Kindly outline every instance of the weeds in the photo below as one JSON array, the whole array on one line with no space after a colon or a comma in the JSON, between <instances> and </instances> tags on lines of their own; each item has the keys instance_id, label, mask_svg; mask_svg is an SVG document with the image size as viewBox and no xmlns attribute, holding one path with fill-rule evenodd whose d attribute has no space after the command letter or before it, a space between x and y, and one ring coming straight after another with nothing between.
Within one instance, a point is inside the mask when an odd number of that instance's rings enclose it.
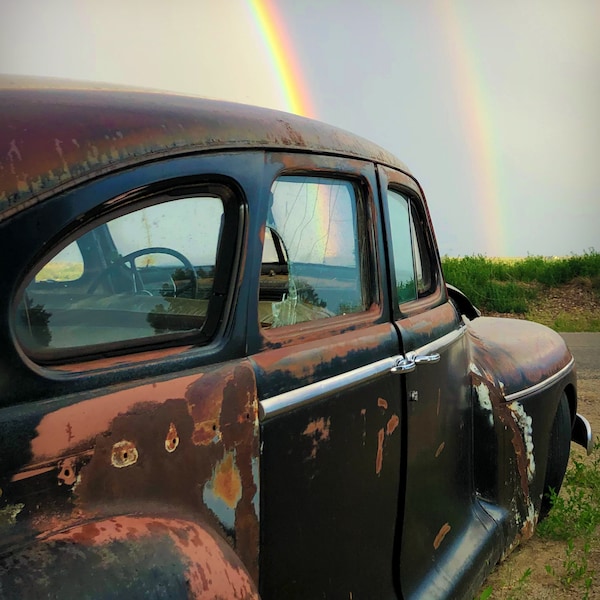
<instances>
[{"instance_id":1,"label":"weeds","mask_svg":"<svg viewBox=\"0 0 600 600\"><path fill-rule=\"evenodd\" d=\"M557 315L547 315L533 308L537 299L549 288L572 283L592 290L600 300L600 254L592 249L582 255L574 255L562 258L548 258L532 256L522 259L491 259L481 255L458 258L443 257L442 263L446 280L463 291L483 312L490 312L524 314L560 331L600 331L600 316L596 314L571 314L565 311Z\"/></svg>"},{"instance_id":2,"label":"weeds","mask_svg":"<svg viewBox=\"0 0 600 600\"><path fill-rule=\"evenodd\" d=\"M502 595L502 600L518 600L525 597L526 593L527 583L533 572L531 568L527 568L523 573L511 586L510 592L506 595ZM485 600L492 599L493 597L494 590L492 586L488 586L482 590L480 594L475 600Z\"/></svg>"},{"instance_id":3,"label":"weeds","mask_svg":"<svg viewBox=\"0 0 600 600\"><path fill-rule=\"evenodd\" d=\"M591 549L591 541L600 523L600 441L597 441L594 448L593 459L586 463L574 458L566 474L562 493L558 496L552 489L550 496L552 508L546 519L539 524L537 531L540 536L560 540L566 540L565 557L559 570L549 565L545 565L546 572L553 577L565 588L577 587L581 592L584 600L589 598L595 572L590 567L589 561Z\"/></svg>"},{"instance_id":4,"label":"weeds","mask_svg":"<svg viewBox=\"0 0 600 600\"><path fill-rule=\"evenodd\" d=\"M565 476L563 490L559 496L551 489L550 498L552 508L545 520L539 524L537 530L540 536L552 539L567 541L576 537L583 537L587 538L592 535L600 524L600 442L596 442L592 462L585 463L574 458Z\"/></svg>"},{"instance_id":5,"label":"weeds","mask_svg":"<svg viewBox=\"0 0 600 600\"><path fill-rule=\"evenodd\" d=\"M581 551L577 551L573 540L569 540L566 549L566 557L562 564L562 569L559 573L550 565L545 566L546 572L557 579L563 587L570 588L577 584L582 583L583 593L582 600L587 600L593 583L594 571L589 569L590 542L585 542Z\"/></svg>"}]
</instances>

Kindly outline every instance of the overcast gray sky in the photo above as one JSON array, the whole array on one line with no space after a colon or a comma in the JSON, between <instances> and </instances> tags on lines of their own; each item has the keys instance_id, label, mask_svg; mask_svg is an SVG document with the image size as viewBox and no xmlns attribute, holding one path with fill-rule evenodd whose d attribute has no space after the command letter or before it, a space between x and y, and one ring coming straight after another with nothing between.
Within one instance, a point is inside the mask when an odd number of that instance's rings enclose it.
<instances>
[{"instance_id":1,"label":"overcast gray sky","mask_svg":"<svg viewBox=\"0 0 600 600\"><path fill-rule=\"evenodd\" d=\"M280 54L286 61L293 85L307 97L314 117L362 135L389 149L407 164L425 189L442 254L456 255L482 253L491 256L562 255L600 248L600 48L600 1L591 0L269 0L281 17L288 49ZM38 74L160 88L290 110L281 79L250 0L20 0L0 7L0 72ZM267 16L274 11L265 4Z\"/></svg>"}]
</instances>

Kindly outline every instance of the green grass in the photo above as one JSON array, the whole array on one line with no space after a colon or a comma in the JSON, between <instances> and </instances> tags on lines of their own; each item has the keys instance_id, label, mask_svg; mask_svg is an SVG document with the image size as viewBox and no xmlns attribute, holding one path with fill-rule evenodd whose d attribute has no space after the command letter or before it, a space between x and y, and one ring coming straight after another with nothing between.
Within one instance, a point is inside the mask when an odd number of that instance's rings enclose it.
<instances>
[{"instance_id":1,"label":"green grass","mask_svg":"<svg viewBox=\"0 0 600 600\"><path fill-rule=\"evenodd\" d=\"M531 256L521 259L495 259L480 255L455 258L444 256L442 262L446 281L462 290L478 308L485 312L511 313L524 316L541 322L559 331L600 331L600 314L572 313L566 311L550 313L538 307L536 302L545 295L550 288L571 284L578 284L591 289L600 299L600 253L591 249L581 255L572 255L568 257L550 258Z\"/></svg>"},{"instance_id":2,"label":"green grass","mask_svg":"<svg viewBox=\"0 0 600 600\"><path fill-rule=\"evenodd\" d=\"M577 589L584 600L588 598L596 574L590 563L591 548L599 542L597 532L600 525L600 439L595 445L591 460L586 461L573 457L572 464L567 471L561 493L557 495L552 491L550 496L552 508L545 520L538 525L537 533L542 537L566 542L565 556L559 569L546 564L546 572L556 580L565 589Z\"/></svg>"}]
</instances>

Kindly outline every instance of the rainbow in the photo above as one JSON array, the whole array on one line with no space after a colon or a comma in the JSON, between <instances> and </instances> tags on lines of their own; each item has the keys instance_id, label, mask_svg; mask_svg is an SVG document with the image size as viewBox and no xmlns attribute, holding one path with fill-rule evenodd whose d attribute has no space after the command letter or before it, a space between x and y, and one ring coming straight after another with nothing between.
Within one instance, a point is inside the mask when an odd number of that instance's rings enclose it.
<instances>
[{"instance_id":1,"label":"rainbow","mask_svg":"<svg viewBox=\"0 0 600 600\"><path fill-rule=\"evenodd\" d=\"M465 142L473 169L467 175L472 179L474 186L474 214L479 214L483 227L484 239L477 240L477 245L488 248L491 256L507 256L509 251L506 239L506 228L504 223L500 192L501 188L500 162L494 153L496 142L494 129L491 116L487 109L492 103L492 99L487 97L485 83L486 77L477 59L477 55L474 50L475 44L469 44L468 16L461 14L459 3L441 0L434 4L434 16L447 40L450 54L449 59L452 70L458 102L462 107L463 119L467 135Z\"/></svg>"},{"instance_id":2,"label":"rainbow","mask_svg":"<svg viewBox=\"0 0 600 600\"><path fill-rule=\"evenodd\" d=\"M304 81L299 63L291 43L282 18L273 0L249 0L249 6L267 50L276 77L280 84L285 110L292 113L313 118L315 113L307 93L308 88Z\"/></svg>"}]
</instances>

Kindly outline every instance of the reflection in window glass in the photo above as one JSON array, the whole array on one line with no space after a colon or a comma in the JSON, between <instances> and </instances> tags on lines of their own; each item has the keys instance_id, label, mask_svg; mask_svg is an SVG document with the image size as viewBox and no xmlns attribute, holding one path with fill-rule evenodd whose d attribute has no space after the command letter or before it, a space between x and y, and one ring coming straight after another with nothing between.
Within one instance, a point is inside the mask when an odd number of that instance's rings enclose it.
<instances>
[{"instance_id":1,"label":"reflection in window glass","mask_svg":"<svg viewBox=\"0 0 600 600\"><path fill-rule=\"evenodd\" d=\"M146 207L98 225L85 233L47 263L32 277L17 311L16 331L20 342L26 351L32 354L52 358L56 352L108 344L117 349L117 344L163 335L203 329L212 292L218 246L221 237L224 206L221 197L206 195L172 200Z\"/></svg>"},{"instance_id":2,"label":"reflection in window glass","mask_svg":"<svg viewBox=\"0 0 600 600\"><path fill-rule=\"evenodd\" d=\"M359 265L357 203L354 186L348 182L325 178L286 176L276 180L272 187L272 199L265 238L261 284L261 324L265 327L276 327L365 310Z\"/></svg>"},{"instance_id":3,"label":"reflection in window glass","mask_svg":"<svg viewBox=\"0 0 600 600\"><path fill-rule=\"evenodd\" d=\"M74 281L78 279L82 276L84 268L82 255L76 243L72 243L61 251L36 274L35 281L50 281L61 282Z\"/></svg>"},{"instance_id":4,"label":"reflection in window glass","mask_svg":"<svg viewBox=\"0 0 600 600\"><path fill-rule=\"evenodd\" d=\"M411 222L410 218L409 203L405 197L394 191L388 189L388 205L395 273L398 301L400 303L416 299L417 293L415 282L415 273L413 260Z\"/></svg>"},{"instance_id":5,"label":"reflection in window glass","mask_svg":"<svg viewBox=\"0 0 600 600\"><path fill-rule=\"evenodd\" d=\"M220 232L220 223L223 212L222 202L219 198L207 196L200 203L198 198L187 198L153 205L118 218L108 223L108 228L119 255L124 256L141 248L160 247L174 248L185 255L194 265L214 265L216 256L217 243ZM174 264L174 260L165 255L155 257L160 262Z\"/></svg>"}]
</instances>

